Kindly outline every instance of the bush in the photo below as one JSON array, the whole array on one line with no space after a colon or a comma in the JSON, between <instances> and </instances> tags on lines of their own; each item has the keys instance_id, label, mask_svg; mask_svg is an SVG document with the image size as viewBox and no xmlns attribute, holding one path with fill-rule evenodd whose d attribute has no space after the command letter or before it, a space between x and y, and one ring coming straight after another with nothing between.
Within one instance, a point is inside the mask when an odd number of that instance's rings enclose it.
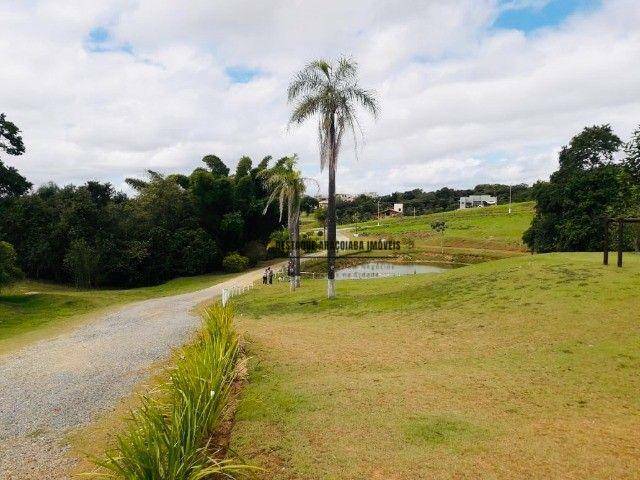
<instances>
[{"instance_id":1,"label":"bush","mask_svg":"<svg viewBox=\"0 0 640 480\"><path fill-rule=\"evenodd\" d=\"M269 258L276 258L285 257L289 255L288 246L290 239L290 235L288 229L284 228L283 229L274 231L270 236L270 240L267 249L268 254Z\"/></svg>"},{"instance_id":2,"label":"bush","mask_svg":"<svg viewBox=\"0 0 640 480\"><path fill-rule=\"evenodd\" d=\"M261 243L257 241L248 242L243 251L244 255L249 259L249 266L255 266L262 260L266 259L267 255L267 251L265 246Z\"/></svg>"},{"instance_id":3,"label":"bush","mask_svg":"<svg viewBox=\"0 0 640 480\"><path fill-rule=\"evenodd\" d=\"M14 281L22 277L22 273L17 264L17 256L12 245L6 242L0 241L0 289L4 286L11 284Z\"/></svg>"},{"instance_id":4,"label":"bush","mask_svg":"<svg viewBox=\"0 0 640 480\"><path fill-rule=\"evenodd\" d=\"M246 257L236 252L233 252L224 257L223 262L223 267L225 271L230 272L239 272L243 271L247 269L249 265L249 259Z\"/></svg>"},{"instance_id":5,"label":"bush","mask_svg":"<svg viewBox=\"0 0 640 480\"><path fill-rule=\"evenodd\" d=\"M216 305L207 309L203 316L203 329L196 342L182 349L169 380L161 384L155 397L143 396L141 407L132 412L126 431L117 437L117 448L108 452L105 459L96 461L97 465L108 471L110 478L188 480L215 477L232 478L249 468L229 460L218 460L211 455L208 443L212 435L224 419L228 407L230 390L237 377L237 362L240 354L237 336L232 324L232 312L230 308Z\"/></svg>"},{"instance_id":6,"label":"bush","mask_svg":"<svg viewBox=\"0 0 640 480\"><path fill-rule=\"evenodd\" d=\"M307 232L301 236L300 240L305 252L310 253L317 252L320 246L318 241L312 232Z\"/></svg>"}]
</instances>

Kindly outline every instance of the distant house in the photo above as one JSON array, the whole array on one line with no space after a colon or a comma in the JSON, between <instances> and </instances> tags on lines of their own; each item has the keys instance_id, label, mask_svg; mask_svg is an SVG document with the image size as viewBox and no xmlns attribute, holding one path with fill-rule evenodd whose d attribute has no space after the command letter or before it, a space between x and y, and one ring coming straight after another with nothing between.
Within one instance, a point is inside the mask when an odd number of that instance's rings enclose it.
<instances>
[{"instance_id":1,"label":"distant house","mask_svg":"<svg viewBox=\"0 0 640 480\"><path fill-rule=\"evenodd\" d=\"M388 208L385 210L380 212L380 217L396 217L401 216L403 215L404 205L401 203L394 203L394 207L392 208Z\"/></svg>"},{"instance_id":2,"label":"distant house","mask_svg":"<svg viewBox=\"0 0 640 480\"><path fill-rule=\"evenodd\" d=\"M397 211L397 210L390 208L380 212L380 217L378 218L389 217L395 217L402 216L402 213Z\"/></svg>"},{"instance_id":3,"label":"distant house","mask_svg":"<svg viewBox=\"0 0 640 480\"><path fill-rule=\"evenodd\" d=\"M336 201L345 203L349 203L354 201L356 197L355 195L349 194L338 193L334 196L336 197ZM319 206L321 208L326 208L328 204L327 196L322 195L316 195L316 200L318 200Z\"/></svg>"},{"instance_id":4,"label":"distant house","mask_svg":"<svg viewBox=\"0 0 640 480\"><path fill-rule=\"evenodd\" d=\"M497 205L497 197L492 196L488 195L471 195L469 196L460 198L460 209L483 207L494 205Z\"/></svg>"}]
</instances>

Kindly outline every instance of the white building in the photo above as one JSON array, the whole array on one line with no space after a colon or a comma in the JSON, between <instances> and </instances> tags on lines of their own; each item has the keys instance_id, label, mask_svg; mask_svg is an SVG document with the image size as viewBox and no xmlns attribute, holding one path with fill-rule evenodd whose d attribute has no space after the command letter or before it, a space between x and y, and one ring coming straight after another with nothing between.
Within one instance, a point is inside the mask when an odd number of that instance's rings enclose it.
<instances>
[{"instance_id":1,"label":"white building","mask_svg":"<svg viewBox=\"0 0 640 480\"><path fill-rule=\"evenodd\" d=\"M493 205L497 205L497 197L492 196L488 195L472 195L460 198L460 209L473 208L489 206Z\"/></svg>"},{"instance_id":2,"label":"white building","mask_svg":"<svg viewBox=\"0 0 640 480\"><path fill-rule=\"evenodd\" d=\"M403 214L403 210L404 206L403 203L394 203L394 205L393 210L401 214Z\"/></svg>"},{"instance_id":3,"label":"white building","mask_svg":"<svg viewBox=\"0 0 640 480\"><path fill-rule=\"evenodd\" d=\"M353 202L357 196L350 194L336 193L336 201L347 203ZM314 197L318 200L320 208L326 208L328 204L327 196L323 195L317 195Z\"/></svg>"}]
</instances>

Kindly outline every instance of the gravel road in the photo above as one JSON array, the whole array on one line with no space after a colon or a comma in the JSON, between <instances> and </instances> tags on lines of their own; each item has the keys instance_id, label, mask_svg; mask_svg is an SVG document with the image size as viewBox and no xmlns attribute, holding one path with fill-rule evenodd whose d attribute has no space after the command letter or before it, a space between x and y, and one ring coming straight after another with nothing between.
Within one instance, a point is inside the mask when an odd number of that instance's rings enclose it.
<instances>
[{"instance_id":1,"label":"gravel road","mask_svg":"<svg viewBox=\"0 0 640 480\"><path fill-rule=\"evenodd\" d=\"M148 300L128 305L115 312L101 315L72 331L30 345L16 352L0 357L0 480L64 479L76 460L68 456L68 447L64 443L65 434L71 429L89 424L98 414L114 407L119 400L131 393L135 385L147 378L154 363L167 358L171 350L187 341L199 324L199 319L190 313L196 305L220 295L223 288L236 284L247 284L261 277L262 270L256 270L214 286L192 293Z\"/></svg>"}]
</instances>

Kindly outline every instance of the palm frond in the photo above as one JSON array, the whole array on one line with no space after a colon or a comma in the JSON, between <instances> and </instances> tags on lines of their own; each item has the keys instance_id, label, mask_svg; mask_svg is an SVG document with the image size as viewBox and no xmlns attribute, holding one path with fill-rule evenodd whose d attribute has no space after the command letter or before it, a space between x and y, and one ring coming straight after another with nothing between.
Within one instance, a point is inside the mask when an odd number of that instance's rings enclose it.
<instances>
[{"instance_id":1,"label":"palm frond","mask_svg":"<svg viewBox=\"0 0 640 480\"><path fill-rule=\"evenodd\" d=\"M325 60L318 60L307 65L298 73L289 87L289 102L296 101L288 124L300 124L313 116L318 115L318 141L321 171L328 164L331 169L336 167L338 153L341 146L345 131L349 131L353 137L357 158L358 136L364 136L356 114L357 107L361 107L374 117L378 116L379 107L376 99L375 92L361 88L357 81L357 63L351 58L341 57L335 67Z\"/></svg>"},{"instance_id":2,"label":"palm frond","mask_svg":"<svg viewBox=\"0 0 640 480\"><path fill-rule=\"evenodd\" d=\"M322 105L322 98L317 95L305 95L297 104L294 108L289 121L290 124L300 124L317 113Z\"/></svg>"},{"instance_id":3,"label":"palm frond","mask_svg":"<svg viewBox=\"0 0 640 480\"><path fill-rule=\"evenodd\" d=\"M356 85L343 89L343 95L350 101L356 102L365 109L376 119L378 115L378 104L374 91L363 89Z\"/></svg>"},{"instance_id":4,"label":"palm frond","mask_svg":"<svg viewBox=\"0 0 640 480\"><path fill-rule=\"evenodd\" d=\"M140 179L134 178L127 178L126 177L125 182L126 183L135 190L139 192L145 189L149 184L145 181Z\"/></svg>"},{"instance_id":5,"label":"palm frond","mask_svg":"<svg viewBox=\"0 0 640 480\"><path fill-rule=\"evenodd\" d=\"M351 58L343 57L339 59L337 67L334 73L334 82L337 84L346 83L350 81L355 81L357 74L357 63Z\"/></svg>"},{"instance_id":6,"label":"palm frond","mask_svg":"<svg viewBox=\"0 0 640 480\"><path fill-rule=\"evenodd\" d=\"M164 176L158 172L155 171L148 168L147 173L149 177L152 181L159 181L164 180Z\"/></svg>"}]
</instances>

